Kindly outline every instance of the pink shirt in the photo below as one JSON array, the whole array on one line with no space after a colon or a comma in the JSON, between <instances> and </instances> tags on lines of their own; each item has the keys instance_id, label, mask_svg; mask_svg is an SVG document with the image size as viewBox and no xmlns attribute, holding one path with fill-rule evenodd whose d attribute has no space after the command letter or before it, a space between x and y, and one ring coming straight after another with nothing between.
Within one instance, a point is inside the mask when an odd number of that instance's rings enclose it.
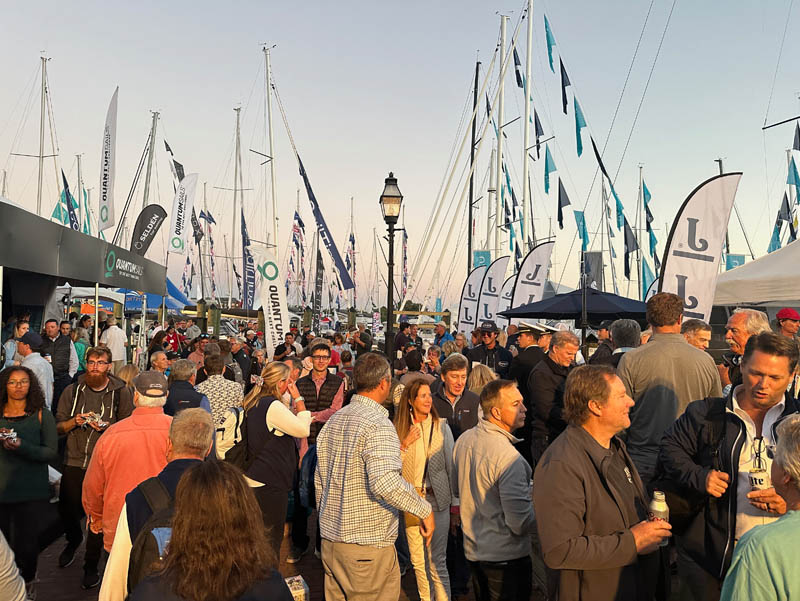
<instances>
[{"instance_id":1,"label":"pink shirt","mask_svg":"<svg viewBox=\"0 0 800 601\"><path fill-rule=\"evenodd\" d=\"M166 456L169 433L172 418L164 414L162 407L137 407L129 417L110 426L96 444L83 483L82 496L84 510L91 519L102 523L104 547L107 551L111 550L118 520L127 494L141 482L158 474L167 463Z\"/></svg>"}]
</instances>

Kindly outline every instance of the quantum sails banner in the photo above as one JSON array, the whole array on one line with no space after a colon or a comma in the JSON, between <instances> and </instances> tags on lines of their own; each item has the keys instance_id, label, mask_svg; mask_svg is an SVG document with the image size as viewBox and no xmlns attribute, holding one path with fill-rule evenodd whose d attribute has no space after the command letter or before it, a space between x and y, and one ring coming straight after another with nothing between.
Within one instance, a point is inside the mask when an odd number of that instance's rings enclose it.
<instances>
[{"instance_id":1,"label":"quantum sails banner","mask_svg":"<svg viewBox=\"0 0 800 601\"><path fill-rule=\"evenodd\" d=\"M712 308L719 265L729 220L737 189L742 173L735 172L716 176L702 183L687 197L674 220L664 252L663 265L658 288L659 292L672 292L684 299L684 319L695 318L708 322Z\"/></svg>"},{"instance_id":2,"label":"quantum sails banner","mask_svg":"<svg viewBox=\"0 0 800 601\"><path fill-rule=\"evenodd\" d=\"M263 310L265 322L265 342L267 346L269 358L273 356L275 348L283 342L285 333L289 331L289 315L285 287L285 278L281 275L279 267L274 255L271 251L263 247L251 245L249 251L253 258L257 275L256 286L258 290L257 301Z\"/></svg>"},{"instance_id":3,"label":"quantum sails banner","mask_svg":"<svg viewBox=\"0 0 800 601\"><path fill-rule=\"evenodd\" d=\"M185 176L178 185L176 190L171 218L169 252L180 254L185 254L186 250L186 241L188 230L187 224L189 223L191 213L193 209L193 201L198 178L198 174L193 173Z\"/></svg>"},{"instance_id":4,"label":"quantum sails banner","mask_svg":"<svg viewBox=\"0 0 800 601\"><path fill-rule=\"evenodd\" d=\"M117 113L118 94L119 88L117 87L112 97L107 113L102 144L100 173L98 230L103 231L115 225L115 217L113 197L114 193L116 141Z\"/></svg>"}]
</instances>

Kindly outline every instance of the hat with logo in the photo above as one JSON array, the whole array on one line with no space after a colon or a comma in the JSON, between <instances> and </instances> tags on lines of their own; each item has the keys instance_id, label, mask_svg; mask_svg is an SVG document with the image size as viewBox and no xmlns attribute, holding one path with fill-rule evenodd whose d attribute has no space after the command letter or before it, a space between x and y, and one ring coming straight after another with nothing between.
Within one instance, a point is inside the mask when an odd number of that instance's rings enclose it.
<instances>
[{"instance_id":1,"label":"hat with logo","mask_svg":"<svg viewBox=\"0 0 800 601\"><path fill-rule=\"evenodd\" d=\"M499 331L497 326L495 322L490 320L486 320L481 322L480 328L479 328L481 332L497 333Z\"/></svg>"},{"instance_id":2,"label":"hat with logo","mask_svg":"<svg viewBox=\"0 0 800 601\"><path fill-rule=\"evenodd\" d=\"M43 344L43 339L36 333L31 331L27 331L22 337L16 338L16 340L30 346L32 350L33 349L39 349Z\"/></svg>"},{"instance_id":3,"label":"hat with logo","mask_svg":"<svg viewBox=\"0 0 800 601\"><path fill-rule=\"evenodd\" d=\"M800 314L795 309L789 308L782 308L777 314L777 319L785 319L797 321L800 321Z\"/></svg>"},{"instance_id":4,"label":"hat with logo","mask_svg":"<svg viewBox=\"0 0 800 601\"><path fill-rule=\"evenodd\" d=\"M142 372L133 379L133 384L137 392L142 395L149 397L163 397L168 395L168 383L167 378L160 372L151 370Z\"/></svg>"},{"instance_id":5,"label":"hat with logo","mask_svg":"<svg viewBox=\"0 0 800 601\"><path fill-rule=\"evenodd\" d=\"M613 320L606 320L602 321L597 329L600 330L604 329L608 330L613 322Z\"/></svg>"}]
</instances>

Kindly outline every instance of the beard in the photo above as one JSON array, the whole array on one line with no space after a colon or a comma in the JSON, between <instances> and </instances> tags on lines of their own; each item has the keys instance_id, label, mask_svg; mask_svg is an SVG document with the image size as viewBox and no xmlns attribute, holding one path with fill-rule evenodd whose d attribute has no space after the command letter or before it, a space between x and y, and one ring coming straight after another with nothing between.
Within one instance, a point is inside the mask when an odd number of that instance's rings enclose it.
<instances>
[{"instance_id":1,"label":"beard","mask_svg":"<svg viewBox=\"0 0 800 601\"><path fill-rule=\"evenodd\" d=\"M85 375L84 382L90 387L96 389L102 388L106 385L108 378L107 372L87 372Z\"/></svg>"}]
</instances>

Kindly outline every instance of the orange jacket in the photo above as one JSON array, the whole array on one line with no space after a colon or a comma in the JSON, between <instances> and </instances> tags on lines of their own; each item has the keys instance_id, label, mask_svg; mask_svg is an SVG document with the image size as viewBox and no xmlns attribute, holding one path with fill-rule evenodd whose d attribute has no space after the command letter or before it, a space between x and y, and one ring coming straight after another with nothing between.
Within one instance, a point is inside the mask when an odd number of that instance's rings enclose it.
<instances>
[{"instance_id":1,"label":"orange jacket","mask_svg":"<svg viewBox=\"0 0 800 601\"><path fill-rule=\"evenodd\" d=\"M166 456L169 433L172 418L164 414L162 407L137 407L129 417L110 426L96 444L83 482L82 499L84 510L93 523L102 523L104 546L107 551L111 550L119 516L125 501L125 495L144 480L157 475L167 463Z\"/></svg>"}]
</instances>

